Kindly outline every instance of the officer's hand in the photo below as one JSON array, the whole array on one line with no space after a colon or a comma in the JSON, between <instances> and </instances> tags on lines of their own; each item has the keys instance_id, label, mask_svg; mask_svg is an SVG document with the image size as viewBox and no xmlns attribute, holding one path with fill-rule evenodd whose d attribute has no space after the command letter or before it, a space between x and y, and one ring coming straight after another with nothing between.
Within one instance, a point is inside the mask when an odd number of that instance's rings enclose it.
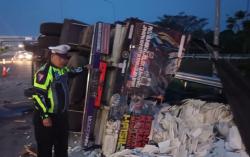
<instances>
[{"instance_id":1,"label":"officer's hand","mask_svg":"<svg viewBox=\"0 0 250 157\"><path fill-rule=\"evenodd\" d=\"M52 122L50 118L45 118L47 119L43 119L42 122L45 127L51 127L52 126Z\"/></svg>"},{"instance_id":2,"label":"officer's hand","mask_svg":"<svg viewBox=\"0 0 250 157\"><path fill-rule=\"evenodd\" d=\"M94 67L90 64L88 64L83 67L89 69L87 70L92 70L93 68Z\"/></svg>"}]
</instances>

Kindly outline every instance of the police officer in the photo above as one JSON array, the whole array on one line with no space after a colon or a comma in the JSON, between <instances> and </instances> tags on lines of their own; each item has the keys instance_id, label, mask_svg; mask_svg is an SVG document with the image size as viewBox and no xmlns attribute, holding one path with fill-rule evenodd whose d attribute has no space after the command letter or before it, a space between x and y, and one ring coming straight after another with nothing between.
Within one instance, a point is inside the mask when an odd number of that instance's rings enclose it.
<instances>
[{"instance_id":1,"label":"police officer","mask_svg":"<svg viewBox=\"0 0 250 157\"><path fill-rule=\"evenodd\" d=\"M66 45L60 45L53 47L48 47L51 51L51 55L49 61L36 72L34 78L33 86L35 91L32 97L35 103L34 124L35 136L37 143L38 153L38 157L52 157L52 150L54 147L54 157L67 157L68 139L68 119L67 110L69 103L69 97L68 78L70 73L78 73L83 70L80 68L71 70L66 67L68 60L67 53L70 49L70 46Z\"/></svg>"}]
</instances>

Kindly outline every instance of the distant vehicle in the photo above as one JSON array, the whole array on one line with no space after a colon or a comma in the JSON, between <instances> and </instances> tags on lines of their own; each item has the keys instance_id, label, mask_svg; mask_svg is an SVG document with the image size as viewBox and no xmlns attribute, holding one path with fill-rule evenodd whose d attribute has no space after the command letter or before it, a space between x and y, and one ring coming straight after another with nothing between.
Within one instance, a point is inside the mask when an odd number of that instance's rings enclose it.
<instances>
[{"instance_id":1,"label":"distant vehicle","mask_svg":"<svg viewBox=\"0 0 250 157\"><path fill-rule=\"evenodd\" d=\"M18 51L13 58L13 60L31 60L33 56L32 52L24 51Z\"/></svg>"}]
</instances>

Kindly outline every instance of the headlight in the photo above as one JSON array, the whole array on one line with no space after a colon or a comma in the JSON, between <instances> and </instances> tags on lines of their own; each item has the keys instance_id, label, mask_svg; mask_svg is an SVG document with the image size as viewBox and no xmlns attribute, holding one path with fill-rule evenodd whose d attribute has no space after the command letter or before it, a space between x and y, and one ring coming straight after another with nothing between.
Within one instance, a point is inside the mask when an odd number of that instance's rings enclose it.
<instances>
[{"instance_id":1,"label":"headlight","mask_svg":"<svg viewBox=\"0 0 250 157\"><path fill-rule=\"evenodd\" d=\"M24 57L25 56L21 54L19 55L18 56L19 59L23 59Z\"/></svg>"},{"instance_id":2,"label":"headlight","mask_svg":"<svg viewBox=\"0 0 250 157\"><path fill-rule=\"evenodd\" d=\"M24 57L29 60L32 59L32 55L30 54L28 54Z\"/></svg>"}]
</instances>

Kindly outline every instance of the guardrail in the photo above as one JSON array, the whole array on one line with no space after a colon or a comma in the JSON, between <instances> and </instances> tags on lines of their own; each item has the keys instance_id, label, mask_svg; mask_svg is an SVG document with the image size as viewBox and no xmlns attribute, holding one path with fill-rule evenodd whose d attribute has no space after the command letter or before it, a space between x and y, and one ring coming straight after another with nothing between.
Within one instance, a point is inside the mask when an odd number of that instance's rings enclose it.
<instances>
[{"instance_id":1,"label":"guardrail","mask_svg":"<svg viewBox=\"0 0 250 157\"><path fill-rule=\"evenodd\" d=\"M220 54L218 59L234 60L245 59L250 59L250 54ZM183 58L190 58L205 59L209 59L209 60L213 58L212 54L185 54Z\"/></svg>"},{"instance_id":2,"label":"guardrail","mask_svg":"<svg viewBox=\"0 0 250 157\"><path fill-rule=\"evenodd\" d=\"M193 82L201 84L210 86L220 88L222 88L222 85L220 79L216 77L203 76L201 75L194 74L182 72L178 72L175 74L175 78L177 79Z\"/></svg>"}]
</instances>

